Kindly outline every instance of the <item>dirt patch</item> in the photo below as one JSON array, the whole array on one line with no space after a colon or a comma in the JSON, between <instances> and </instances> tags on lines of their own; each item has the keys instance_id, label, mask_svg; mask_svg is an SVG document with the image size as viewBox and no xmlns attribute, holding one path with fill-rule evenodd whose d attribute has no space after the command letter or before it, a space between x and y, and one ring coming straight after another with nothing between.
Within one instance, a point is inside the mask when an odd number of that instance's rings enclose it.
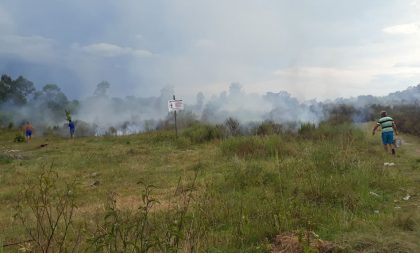
<instances>
[{"instance_id":1,"label":"dirt patch","mask_svg":"<svg viewBox=\"0 0 420 253\"><path fill-rule=\"evenodd\" d=\"M302 253L307 252L328 253L343 252L343 248L331 242L321 240L315 233L311 232L297 233L299 232L288 232L276 236L272 249L272 253Z\"/></svg>"},{"instance_id":2,"label":"dirt patch","mask_svg":"<svg viewBox=\"0 0 420 253\"><path fill-rule=\"evenodd\" d=\"M116 205L117 209L127 211L134 211L141 207L143 203L140 196L120 196L116 198ZM99 202L97 203L92 203L88 205L81 206L77 208L76 212L84 214L88 213L92 214L105 211L105 204ZM159 202L154 204L151 209L152 212L163 211L171 209L171 202L163 200L159 200Z\"/></svg>"},{"instance_id":3,"label":"dirt patch","mask_svg":"<svg viewBox=\"0 0 420 253\"><path fill-rule=\"evenodd\" d=\"M21 160L25 158L20 150L4 150L6 151L0 152L0 160L8 160L6 159L13 160Z\"/></svg>"}]
</instances>

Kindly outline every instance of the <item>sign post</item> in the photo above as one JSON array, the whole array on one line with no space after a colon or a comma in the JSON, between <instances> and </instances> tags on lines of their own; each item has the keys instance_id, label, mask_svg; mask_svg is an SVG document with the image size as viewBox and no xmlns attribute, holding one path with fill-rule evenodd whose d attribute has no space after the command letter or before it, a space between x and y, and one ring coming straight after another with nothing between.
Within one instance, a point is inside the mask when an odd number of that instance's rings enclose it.
<instances>
[{"instance_id":1,"label":"sign post","mask_svg":"<svg viewBox=\"0 0 420 253\"><path fill-rule=\"evenodd\" d=\"M176 137L178 136L177 119L177 111L183 110L184 108L183 100L176 100L175 95L173 95L173 100L169 100L168 103L168 108L169 112L174 112L175 128L176 133Z\"/></svg>"}]
</instances>

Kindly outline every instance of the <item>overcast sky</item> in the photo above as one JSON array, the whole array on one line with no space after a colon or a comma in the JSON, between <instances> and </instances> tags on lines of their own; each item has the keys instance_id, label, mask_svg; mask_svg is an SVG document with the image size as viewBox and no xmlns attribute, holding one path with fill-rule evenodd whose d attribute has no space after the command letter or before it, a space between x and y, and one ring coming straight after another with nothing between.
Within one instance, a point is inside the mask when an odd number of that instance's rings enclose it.
<instances>
[{"instance_id":1,"label":"overcast sky","mask_svg":"<svg viewBox=\"0 0 420 253\"><path fill-rule=\"evenodd\" d=\"M197 92L202 91L208 96L226 90L231 82L241 82L244 91L251 93L277 92L284 90L301 99L347 97L365 94L382 95L416 85L420 82L420 1L406 0L248 0L41 0L34 1L13 0L0 0L0 72L15 76L22 75L31 80L40 88L47 83L56 83L72 98L85 97L92 94L97 83L107 79L111 84L111 93L116 96L157 96L161 88L168 85L174 87L178 97L193 98Z\"/></svg>"}]
</instances>

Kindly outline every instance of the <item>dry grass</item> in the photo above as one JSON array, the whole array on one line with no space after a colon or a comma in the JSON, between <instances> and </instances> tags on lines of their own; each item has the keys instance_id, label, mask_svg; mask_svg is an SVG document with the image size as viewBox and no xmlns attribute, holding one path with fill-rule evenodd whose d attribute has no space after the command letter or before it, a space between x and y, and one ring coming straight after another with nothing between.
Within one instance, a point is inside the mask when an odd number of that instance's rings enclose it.
<instances>
[{"instance_id":1,"label":"dry grass","mask_svg":"<svg viewBox=\"0 0 420 253\"><path fill-rule=\"evenodd\" d=\"M138 181L155 186L152 196L159 201L150 209L157 226L167 225L176 209L186 198L182 194L186 192L197 170L198 176L193 192L190 208L185 219L188 224L183 232L188 241L183 241L182 247L186 253L194 244L196 252L266 252L272 241L280 253L287 249L299 249L305 245L296 231L313 231L326 241L310 237L308 249L331 245L337 251L342 246L350 252L390 252L394 249L399 249L403 252L419 252L420 218L417 211L420 205L420 164L415 148L401 147L395 159L384 155L378 139L370 137L362 131L343 128L335 129L309 129L305 137L293 136L238 137L195 144L184 139L176 140L171 132L157 132L133 136L80 138L73 141L56 137L35 137L30 144L12 143L14 133L0 133L0 154L14 153L5 161L0 160L0 203L0 238L8 243L25 239L22 227L13 219L14 207L21 187L30 182L44 169L52 166L63 181L76 181L78 186L78 206L75 219L79 222L89 220L88 230L103 218L106 199L111 192L116 193L116 208L123 211L135 211L142 203L143 189ZM413 147L420 147L420 140L407 136ZM383 162L393 161L397 166L385 169ZM408 192L411 197L409 201L401 200ZM375 192L379 197L368 193Z\"/></svg>"}]
</instances>

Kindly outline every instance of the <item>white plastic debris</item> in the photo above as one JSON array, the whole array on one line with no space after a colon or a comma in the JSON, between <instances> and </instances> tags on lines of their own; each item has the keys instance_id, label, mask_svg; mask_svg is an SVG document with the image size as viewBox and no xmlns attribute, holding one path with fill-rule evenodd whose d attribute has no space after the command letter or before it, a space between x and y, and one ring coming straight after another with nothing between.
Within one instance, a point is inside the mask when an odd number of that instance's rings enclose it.
<instances>
[{"instance_id":1,"label":"white plastic debris","mask_svg":"<svg viewBox=\"0 0 420 253\"><path fill-rule=\"evenodd\" d=\"M374 210L375 215L376 214L379 214L379 210Z\"/></svg>"},{"instance_id":2,"label":"white plastic debris","mask_svg":"<svg viewBox=\"0 0 420 253\"><path fill-rule=\"evenodd\" d=\"M408 194L404 197L403 196L403 200L407 200L406 201L410 199L411 196Z\"/></svg>"},{"instance_id":3,"label":"white plastic debris","mask_svg":"<svg viewBox=\"0 0 420 253\"><path fill-rule=\"evenodd\" d=\"M395 163L391 162L386 162L385 161L384 166L395 166Z\"/></svg>"},{"instance_id":4,"label":"white plastic debris","mask_svg":"<svg viewBox=\"0 0 420 253\"><path fill-rule=\"evenodd\" d=\"M375 196L376 197L380 197L380 195L372 191L370 191L369 194Z\"/></svg>"}]
</instances>

